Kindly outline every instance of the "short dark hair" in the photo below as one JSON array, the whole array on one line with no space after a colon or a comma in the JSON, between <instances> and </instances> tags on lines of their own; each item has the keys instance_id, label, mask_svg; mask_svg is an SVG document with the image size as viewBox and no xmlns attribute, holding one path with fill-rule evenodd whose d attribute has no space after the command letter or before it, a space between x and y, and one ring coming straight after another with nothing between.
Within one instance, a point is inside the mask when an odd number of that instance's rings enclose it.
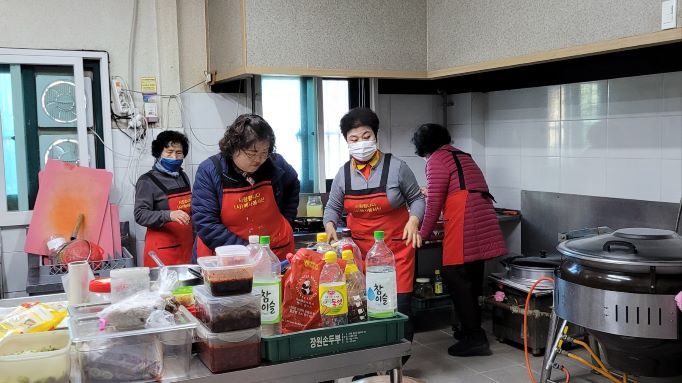
<instances>
[{"instance_id":1,"label":"short dark hair","mask_svg":"<svg viewBox=\"0 0 682 383\"><path fill-rule=\"evenodd\" d=\"M269 124L261 116L254 114L242 114L236 118L234 122L227 128L223 138L219 142L219 147L222 155L229 159L239 151L251 148L257 141L265 141L269 142L269 148L268 153L273 154L275 146L275 135L273 130Z\"/></svg>"},{"instance_id":2,"label":"short dark hair","mask_svg":"<svg viewBox=\"0 0 682 383\"><path fill-rule=\"evenodd\" d=\"M418 156L423 157L431 154L444 145L451 144L451 137L447 129L440 124L428 123L419 126L415 131L411 140L411 141L415 146L415 152Z\"/></svg>"},{"instance_id":3,"label":"short dark hair","mask_svg":"<svg viewBox=\"0 0 682 383\"><path fill-rule=\"evenodd\" d=\"M341 118L340 125L341 131L345 139L349 131L357 127L366 126L370 127L376 136L379 128L379 120L377 115L371 109L362 107L357 107L352 109Z\"/></svg>"},{"instance_id":4,"label":"short dark hair","mask_svg":"<svg viewBox=\"0 0 682 383\"><path fill-rule=\"evenodd\" d=\"M165 130L157 135L157 136L152 142L152 156L158 159L161 155L164 149L169 147L173 144L180 144L182 147L184 157L187 156L189 149L189 145L188 138L184 134L177 131L171 130Z\"/></svg>"}]
</instances>

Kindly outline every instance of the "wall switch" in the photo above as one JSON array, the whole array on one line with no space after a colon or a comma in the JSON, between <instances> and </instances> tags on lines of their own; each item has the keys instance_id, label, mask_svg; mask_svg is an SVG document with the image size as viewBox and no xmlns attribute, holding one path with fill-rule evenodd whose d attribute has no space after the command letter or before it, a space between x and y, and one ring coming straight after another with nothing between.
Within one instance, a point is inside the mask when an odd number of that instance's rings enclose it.
<instances>
[{"instance_id":1,"label":"wall switch","mask_svg":"<svg viewBox=\"0 0 682 383\"><path fill-rule=\"evenodd\" d=\"M661 26L661 29L670 29L676 27L677 15L677 0L663 0L662 3Z\"/></svg>"}]
</instances>

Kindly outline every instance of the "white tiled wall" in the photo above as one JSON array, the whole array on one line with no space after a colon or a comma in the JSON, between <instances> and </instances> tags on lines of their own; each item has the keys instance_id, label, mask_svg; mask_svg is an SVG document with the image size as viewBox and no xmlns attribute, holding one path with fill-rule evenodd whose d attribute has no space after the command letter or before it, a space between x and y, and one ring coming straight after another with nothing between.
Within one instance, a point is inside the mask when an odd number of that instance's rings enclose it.
<instances>
[{"instance_id":1,"label":"white tiled wall","mask_svg":"<svg viewBox=\"0 0 682 383\"><path fill-rule=\"evenodd\" d=\"M520 190L532 190L657 201L679 202L682 188L682 72L669 73L591 82L477 94L451 96L461 99L477 97L487 98L484 115L485 155L485 171L487 180L501 207L520 208ZM459 117L449 119L467 118L467 112L458 110ZM465 132L461 140L466 143L467 139Z\"/></svg>"},{"instance_id":2,"label":"white tiled wall","mask_svg":"<svg viewBox=\"0 0 682 383\"><path fill-rule=\"evenodd\" d=\"M414 153L414 146L411 142L412 134L418 125L429 122L442 123L442 98L438 96L424 95L379 95L377 112L380 122L380 127L378 135L378 146L383 151L392 153L406 162L415 175L420 185L426 185L425 172L425 161Z\"/></svg>"}]
</instances>

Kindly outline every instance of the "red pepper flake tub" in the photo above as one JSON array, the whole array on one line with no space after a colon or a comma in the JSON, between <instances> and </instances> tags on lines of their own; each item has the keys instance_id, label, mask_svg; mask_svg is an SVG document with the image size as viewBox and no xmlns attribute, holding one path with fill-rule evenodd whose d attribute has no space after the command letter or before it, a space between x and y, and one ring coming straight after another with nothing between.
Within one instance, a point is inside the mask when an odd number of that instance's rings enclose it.
<instances>
[{"instance_id":1,"label":"red pepper flake tub","mask_svg":"<svg viewBox=\"0 0 682 383\"><path fill-rule=\"evenodd\" d=\"M260 330L259 328L223 333L212 333L204 326L200 325L197 329L197 333L199 340L199 351L198 355L201 360L211 372L218 373L253 367L260 365L261 361L260 338Z\"/></svg>"},{"instance_id":2,"label":"red pepper flake tub","mask_svg":"<svg viewBox=\"0 0 682 383\"><path fill-rule=\"evenodd\" d=\"M205 286L196 286L194 289L194 294L197 313L196 317L212 332L219 333L252 328L260 326L260 316L261 312L260 303L260 295L251 293L224 297L216 297L211 295Z\"/></svg>"},{"instance_id":3,"label":"red pepper flake tub","mask_svg":"<svg viewBox=\"0 0 682 383\"><path fill-rule=\"evenodd\" d=\"M252 288L254 264L247 259L240 263L226 264L223 257L211 256L209 257L202 257L198 258L198 262L202 270L203 277L213 296L226 296L251 293Z\"/></svg>"}]
</instances>

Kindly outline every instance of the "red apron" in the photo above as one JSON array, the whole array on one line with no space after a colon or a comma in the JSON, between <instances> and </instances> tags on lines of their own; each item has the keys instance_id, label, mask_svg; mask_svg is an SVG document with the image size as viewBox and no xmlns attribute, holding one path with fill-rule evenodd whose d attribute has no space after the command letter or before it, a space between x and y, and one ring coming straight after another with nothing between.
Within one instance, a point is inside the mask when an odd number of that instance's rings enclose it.
<instances>
[{"instance_id":1,"label":"red apron","mask_svg":"<svg viewBox=\"0 0 682 383\"><path fill-rule=\"evenodd\" d=\"M460 154L470 156L470 154L460 151L451 151L457 168L459 181L459 190L449 193L446 200L443 212L444 219L443 266L454 265L459 265L464 263L464 227L465 213L468 197L470 193L480 193L494 201L493 197L488 191L470 190L466 189L465 179L461 163L457 155Z\"/></svg>"},{"instance_id":2,"label":"red apron","mask_svg":"<svg viewBox=\"0 0 682 383\"><path fill-rule=\"evenodd\" d=\"M385 240L387 245L394 254L396 265L397 293L408 293L412 291L415 265L415 249L411 246L406 246L402 236L405 225L409 218L409 213L405 205L395 208L391 208L386 192L386 186L390 166L391 154L387 152L384 156L384 162L382 170L382 176L379 187L360 190L351 190L351 166L350 162L344 167L345 183L344 207L348 214L347 219L348 226L351 231L352 237L365 257L374 243L373 234L375 230L383 230L385 234Z\"/></svg>"},{"instance_id":3,"label":"red apron","mask_svg":"<svg viewBox=\"0 0 682 383\"><path fill-rule=\"evenodd\" d=\"M191 262L192 255L193 237L192 223L184 225L171 221L158 228L147 228L145 239L144 256L144 266L151 267L156 267L157 265L148 255L149 251L155 251L162 262L166 265L170 265L187 264ZM157 177L150 173L147 173L148 178L153 182L166 194L170 211L177 210L181 210L191 216L191 190L189 181L183 171L181 174L186 186L184 187L169 189L163 185Z\"/></svg>"},{"instance_id":4,"label":"red apron","mask_svg":"<svg viewBox=\"0 0 682 383\"><path fill-rule=\"evenodd\" d=\"M230 231L247 242L250 235L270 235L270 247L280 260L286 259L286 254L295 252L295 246L292 227L284 216L280 213L270 181L263 181L244 187L234 187L227 185L223 176L223 194L221 212L221 223ZM197 257L215 255L214 250L209 247L197 236ZM222 169L222 165L217 156L211 157L217 169Z\"/></svg>"}]
</instances>

